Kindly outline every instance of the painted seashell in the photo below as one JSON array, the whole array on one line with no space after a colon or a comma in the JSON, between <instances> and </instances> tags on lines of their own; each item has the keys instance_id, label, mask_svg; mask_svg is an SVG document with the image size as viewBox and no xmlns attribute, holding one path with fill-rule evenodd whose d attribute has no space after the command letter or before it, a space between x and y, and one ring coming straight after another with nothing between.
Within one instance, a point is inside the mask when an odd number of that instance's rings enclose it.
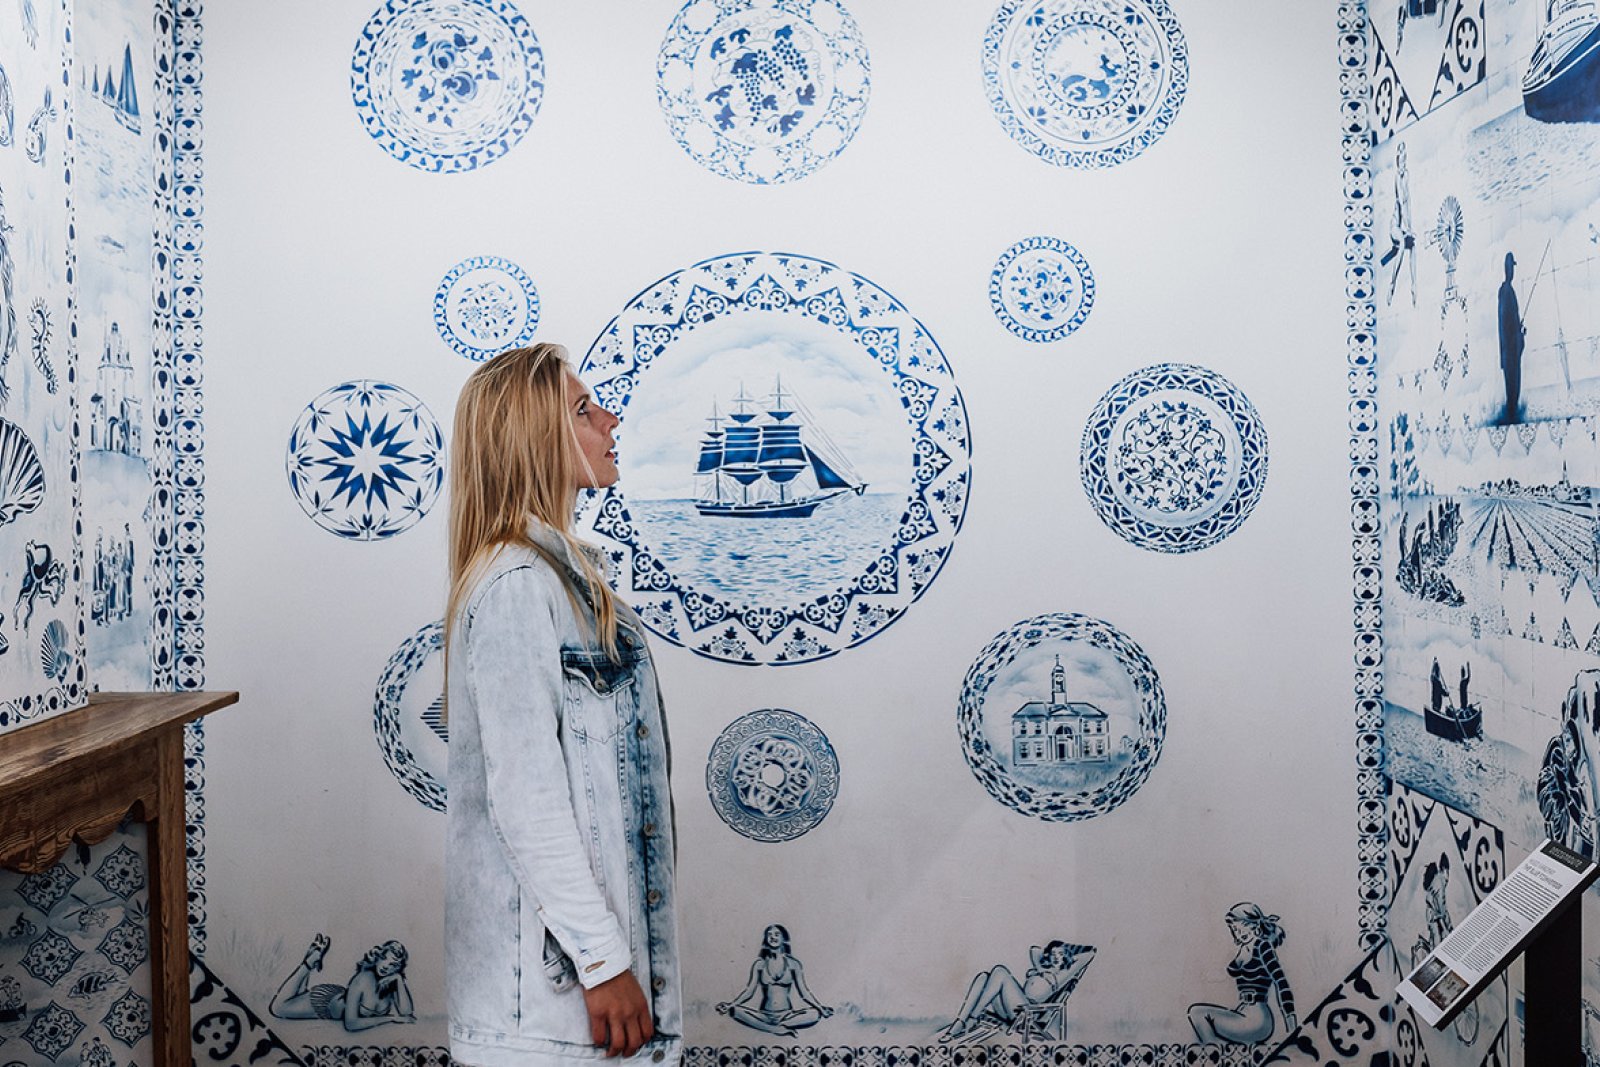
<instances>
[{"instance_id":1,"label":"painted seashell","mask_svg":"<svg viewBox=\"0 0 1600 1067\"><path fill-rule=\"evenodd\" d=\"M63 680L74 659L68 647L68 634L65 625L59 620L52 620L47 626L41 639L40 653L42 666L47 677L54 680Z\"/></svg>"},{"instance_id":2,"label":"painted seashell","mask_svg":"<svg viewBox=\"0 0 1600 1067\"><path fill-rule=\"evenodd\" d=\"M21 428L8 420L0 419L0 525L11 522L21 516L37 509L43 499L46 487L44 473L36 448Z\"/></svg>"}]
</instances>

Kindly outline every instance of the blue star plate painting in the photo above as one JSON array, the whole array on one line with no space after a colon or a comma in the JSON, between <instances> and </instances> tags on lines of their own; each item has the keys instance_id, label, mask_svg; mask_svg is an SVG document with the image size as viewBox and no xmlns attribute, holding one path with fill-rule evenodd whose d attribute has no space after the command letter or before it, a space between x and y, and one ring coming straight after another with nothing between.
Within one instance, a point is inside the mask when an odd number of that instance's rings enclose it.
<instances>
[{"instance_id":1,"label":"blue star plate painting","mask_svg":"<svg viewBox=\"0 0 1600 1067\"><path fill-rule=\"evenodd\" d=\"M996 316L1009 331L1027 341L1041 343L1056 341L1068 336L1086 320L1094 304L1095 282L1087 260L1072 246L1059 238L1034 236L1015 243L1001 255L992 273L989 294Z\"/></svg>"},{"instance_id":2,"label":"blue star plate painting","mask_svg":"<svg viewBox=\"0 0 1600 1067\"><path fill-rule=\"evenodd\" d=\"M1129 799L1147 780L1161 753L1166 723L1166 700L1151 660L1133 640L1102 620L1074 613L1055 613L1024 620L998 635L979 654L964 679L958 710L958 727L964 755L972 774L996 800L1022 814L1046 821L1081 821L1109 812Z\"/></svg>"},{"instance_id":3,"label":"blue star plate painting","mask_svg":"<svg viewBox=\"0 0 1600 1067\"><path fill-rule=\"evenodd\" d=\"M801 179L842 151L854 136L867 105L870 82L869 56L855 21L838 0L694 0L679 11L668 30L658 56L658 100L672 135L696 162L725 177L754 184L780 183Z\"/></svg>"},{"instance_id":4,"label":"blue star plate painting","mask_svg":"<svg viewBox=\"0 0 1600 1067\"><path fill-rule=\"evenodd\" d=\"M1082 482L1092 504L1107 526L1135 545L1156 551L1179 553L1207 548L1237 530L1257 504L1266 483L1268 453L1266 432L1253 405L1233 383L1206 368L1182 364L1159 364L1128 375L1101 398L1091 414L1083 436L1080 459Z\"/></svg>"},{"instance_id":5,"label":"blue star plate painting","mask_svg":"<svg viewBox=\"0 0 1600 1067\"><path fill-rule=\"evenodd\" d=\"M436 291L433 314L441 338L458 354L479 362L506 350L528 344L536 331L539 319L539 296L530 278L517 264L499 257L483 256L466 259L448 271Z\"/></svg>"},{"instance_id":6,"label":"blue star plate painting","mask_svg":"<svg viewBox=\"0 0 1600 1067\"><path fill-rule=\"evenodd\" d=\"M390 156L421 170L447 173L468 171L496 160L517 144L530 127L542 101L545 76L543 53L530 26L517 8L504 0L389 0L365 23L352 58L351 87L354 104L363 127Z\"/></svg>"},{"instance_id":7,"label":"blue star plate painting","mask_svg":"<svg viewBox=\"0 0 1600 1067\"><path fill-rule=\"evenodd\" d=\"M1182 31L1166 0L1005 0L993 15L984 37L982 65L986 93L998 120L1013 139L1045 161L1065 167L1096 168L1120 164L1140 154L1163 135L1179 111L1188 83L1188 51Z\"/></svg>"},{"instance_id":8,"label":"blue star plate painting","mask_svg":"<svg viewBox=\"0 0 1600 1067\"><path fill-rule=\"evenodd\" d=\"M436 501L445 478L443 433L430 411L418 398L397 385L364 379L339 384L318 396L299 415L289 437L286 466L290 488L298 504L317 525L340 536L361 541L383 540L419 523Z\"/></svg>"},{"instance_id":9,"label":"blue star plate painting","mask_svg":"<svg viewBox=\"0 0 1600 1067\"><path fill-rule=\"evenodd\" d=\"M706 785L714 809L728 826L753 841L779 842L797 838L819 824L828 813L838 793L840 779L838 759L828 739L812 722L797 714L783 709L763 709L743 715L723 730L713 745L707 762Z\"/></svg>"},{"instance_id":10,"label":"blue star plate painting","mask_svg":"<svg viewBox=\"0 0 1600 1067\"><path fill-rule=\"evenodd\" d=\"M970 442L964 404L949 366L931 333L879 285L824 260L786 253L747 252L711 258L665 277L634 298L593 343L580 369L599 401L618 414L619 483L586 501L582 518L610 557L614 578L651 630L706 657L741 664L787 664L816 660L863 643L903 614L936 579L963 521L970 478Z\"/></svg>"},{"instance_id":11,"label":"blue star plate painting","mask_svg":"<svg viewBox=\"0 0 1600 1067\"><path fill-rule=\"evenodd\" d=\"M443 621L427 624L403 641L386 665L376 687L374 703L374 731L388 769L411 796L428 809L445 812L448 728L444 717L443 670Z\"/></svg>"}]
</instances>

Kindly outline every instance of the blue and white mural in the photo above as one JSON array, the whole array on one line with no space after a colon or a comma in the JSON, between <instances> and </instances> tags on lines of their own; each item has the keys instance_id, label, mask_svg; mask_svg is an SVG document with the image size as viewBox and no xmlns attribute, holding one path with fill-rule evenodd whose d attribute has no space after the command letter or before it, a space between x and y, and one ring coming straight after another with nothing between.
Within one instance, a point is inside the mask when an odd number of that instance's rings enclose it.
<instances>
[{"instance_id":1,"label":"blue and white mural","mask_svg":"<svg viewBox=\"0 0 1600 1067\"><path fill-rule=\"evenodd\" d=\"M1250 514L1265 488L1268 458L1266 432L1254 407L1236 386L1211 370L1185 364L1161 364L1130 374L1106 393L1097 404L1082 435L1081 472L1085 492L1106 525L1132 543L1155 551L1186 552L1207 548L1234 532Z\"/></svg>"},{"instance_id":2,"label":"blue and white mural","mask_svg":"<svg viewBox=\"0 0 1600 1067\"><path fill-rule=\"evenodd\" d=\"M711 658L737 663L795 663L822 658L872 638L918 599L941 570L966 511L970 444L963 400L939 345L906 308L875 283L822 260L785 253L752 252L716 257L669 275L636 296L593 342L581 368L596 397L623 419L617 435L621 483L592 501L584 520L612 557L614 572L646 625L663 637Z\"/></svg>"},{"instance_id":3,"label":"blue and white mural","mask_svg":"<svg viewBox=\"0 0 1600 1067\"><path fill-rule=\"evenodd\" d=\"M1600 701L1600 456L1600 324L1593 315L1600 199L1591 177L1600 154L1600 113L1593 109L1592 41L1600 39L1600 14L1589 4L1484 0L1426 3L1373 6L1374 233L1385 532L1383 739L1391 791L1388 930L1403 967L1457 923L1518 859L1548 834L1588 853L1596 843L1595 708ZM1522 1039L1513 1019L1520 991L1501 980L1445 1033L1408 1027L1396 1041L1433 1063L1505 1060ZM1591 1012L1600 1011L1600 969L1585 964L1585 996Z\"/></svg>"},{"instance_id":4,"label":"blue and white mural","mask_svg":"<svg viewBox=\"0 0 1600 1067\"><path fill-rule=\"evenodd\" d=\"M170 180L171 162L158 157L172 105L159 99L155 69L170 45L155 36L155 24L142 4L112 4L75 32L76 66L72 85L79 184L76 213L79 307L77 338L84 511L95 519L85 527L83 549L90 607L87 640L91 675L100 689L143 690L159 683L154 651L171 643L171 575L154 552L170 522L158 500L170 461L171 385L158 386L158 372L171 365L166 273L158 268L158 244L172 225L157 203L156 191Z\"/></svg>"},{"instance_id":5,"label":"blue and white mural","mask_svg":"<svg viewBox=\"0 0 1600 1067\"><path fill-rule=\"evenodd\" d=\"M1174 120L1186 94L1189 75L1188 48L1180 26L1166 0L1005 0L994 13L983 39L982 64L985 89L993 111L1009 137L1045 161L1063 167L1094 168L1117 165L1138 156L1163 135Z\"/></svg>"},{"instance_id":6,"label":"blue and white mural","mask_svg":"<svg viewBox=\"0 0 1600 1067\"><path fill-rule=\"evenodd\" d=\"M840 0L692 0L672 19L657 59L658 100L672 135L695 161L725 178L760 184L789 182L803 178L847 148L860 125L870 94L870 59L858 25Z\"/></svg>"},{"instance_id":7,"label":"blue and white mural","mask_svg":"<svg viewBox=\"0 0 1600 1067\"><path fill-rule=\"evenodd\" d=\"M445 275L435 294L433 310L435 324L442 339L458 354L477 362L509 349L526 345L532 338L539 322L539 298L533 282L517 264L496 256L478 256L460 262Z\"/></svg>"},{"instance_id":8,"label":"blue and white mural","mask_svg":"<svg viewBox=\"0 0 1600 1067\"><path fill-rule=\"evenodd\" d=\"M1057 237L1033 236L1011 245L998 259L991 276L989 295L995 314L1008 331L1027 341L1041 343L1059 340L1073 333L1087 318L1093 306L1095 291L1094 277L1086 259L1077 249Z\"/></svg>"},{"instance_id":9,"label":"blue and white mural","mask_svg":"<svg viewBox=\"0 0 1600 1067\"><path fill-rule=\"evenodd\" d=\"M796 1037L800 1030L813 1026L834 1014L834 1009L821 1003L807 986L803 964L792 952L789 932L782 924L771 924L763 931L760 949L751 965L746 987L730 1000L716 1004L717 1011L750 1028L780 1037Z\"/></svg>"},{"instance_id":10,"label":"blue and white mural","mask_svg":"<svg viewBox=\"0 0 1600 1067\"><path fill-rule=\"evenodd\" d=\"M0 647L0 730L80 703L86 690L77 527L80 486L75 390L62 390L56 368L67 366L72 349L78 303L71 231L78 172L64 131L75 122L69 91L73 56L69 5L52 1L19 22L20 10L6 13L0 29L0 132L8 135L0 146ZM66 628L65 643L55 630L50 638L61 654L43 658L41 644L51 621Z\"/></svg>"},{"instance_id":11,"label":"blue and white mural","mask_svg":"<svg viewBox=\"0 0 1600 1067\"><path fill-rule=\"evenodd\" d=\"M1404 128L1484 81L1488 32L1485 21L1488 0L1372 0L1367 6L1370 40L1367 73L1371 96L1371 124L1374 135L1381 140Z\"/></svg>"},{"instance_id":12,"label":"blue and white mural","mask_svg":"<svg viewBox=\"0 0 1600 1067\"><path fill-rule=\"evenodd\" d=\"M507 0L388 0L363 26L352 57L351 91L358 118L378 145L397 160L424 171L457 173L488 165L513 148L529 130L542 102L545 77L544 57L535 33L521 12Z\"/></svg>"},{"instance_id":13,"label":"blue and white mural","mask_svg":"<svg viewBox=\"0 0 1600 1067\"><path fill-rule=\"evenodd\" d=\"M1109 812L1127 801L1146 782L1160 755L1166 728L1166 701L1154 666L1138 644L1104 621L1073 613L1058 613L1025 620L1007 629L986 646L965 675L957 717L963 752L971 772L995 799L1023 815L1049 821L1074 822Z\"/></svg>"},{"instance_id":14,"label":"blue and white mural","mask_svg":"<svg viewBox=\"0 0 1600 1067\"><path fill-rule=\"evenodd\" d=\"M388 769L407 792L427 809L444 813L447 801L448 727L444 713L443 666L443 621L427 624L404 640L384 668L377 684L373 712L374 731Z\"/></svg>"},{"instance_id":15,"label":"blue and white mural","mask_svg":"<svg viewBox=\"0 0 1600 1067\"><path fill-rule=\"evenodd\" d=\"M763 709L743 715L722 731L713 745L706 766L706 786L714 810L731 829L753 840L772 842L789 841L811 830L825 818L839 793L840 763L826 735L808 719L784 709Z\"/></svg>"},{"instance_id":16,"label":"blue and white mural","mask_svg":"<svg viewBox=\"0 0 1600 1067\"><path fill-rule=\"evenodd\" d=\"M424 517L436 501L444 481L443 432L427 407L409 391L390 383L361 379L334 386L320 394L302 411L290 433L286 466L291 492L303 511L319 526L342 537L363 541L383 540L411 528Z\"/></svg>"},{"instance_id":17,"label":"blue and white mural","mask_svg":"<svg viewBox=\"0 0 1600 1067\"><path fill-rule=\"evenodd\" d=\"M1030 965L1021 981L1003 962L974 976L955 1016L937 1035L941 1043L975 1044L990 1040L1000 1033L1015 1034L1025 1042L1032 1038L1056 1043L1067 1039L1065 1006L1097 953L1095 947L1052 940L1043 946L1034 945L1030 950Z\"/></svg>"},{"instance_id":18,"label":"blue and white mural","mask_svg":"<svg viewBox=\"0 0 1600 1067\"><path fill-rule=\"evenodd\" d=\"M9 1061L77 1067L113 1067L148 1054L152 1014L148 939L149 893L145 876L143 827L134 825L93 847L78 845L50 870L33 876L0 870L0 899L6 902L0 929L0 1039Z\"/></svg>"}]
</instances>

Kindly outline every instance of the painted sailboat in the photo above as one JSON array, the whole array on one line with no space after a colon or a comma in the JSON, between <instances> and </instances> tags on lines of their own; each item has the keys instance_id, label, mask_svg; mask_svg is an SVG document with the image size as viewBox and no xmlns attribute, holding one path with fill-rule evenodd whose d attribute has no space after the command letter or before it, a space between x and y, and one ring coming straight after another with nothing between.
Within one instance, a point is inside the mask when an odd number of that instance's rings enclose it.
<instances>
[{"instance_id":1,"label":"painted sailboat","mask_svg":"<svg viewBox=\"0 0 1600 1067\"><path fill-rule=\"evenodd\" d=\"M709 428L702 441L696 470L697 492L696 507L700 515L741 518L808 518L821 504L852 493L861 495L867 487L812 418L802 419L804 405L794 393L785 391L779 379L771 396L774 403L763 412L748 410L753 399L745 394L743 385L734 400L737 411L720 417L714 403ZM791 398L796 406L785 406Z\"/></svg>"},{"instance_id":2,"label":"painted sailboat","mask_svg":"<svg viewBox=\"0 0 1600 1067\"><path fill-rule=\"evenodd\" d=\"M109 65L102 74L96 66L93 72L92 94L111 110L117 122L132 133L138 134L141 129L141 119L130 45L125 45L121 78L117 78Z\"/></svg>"},{"instance_id":3,"label":"painted sailboat","mask_svg":"<svg viewBox=\"0 0 1600 1067\"><path fill-rule=\"evenodd\" d=\"M1600 0L1541 0L1543 8L1540 34L1523 81L1524 109L1529 117L1543 122L1600 122Z\"/></svg>"}]
</instances>

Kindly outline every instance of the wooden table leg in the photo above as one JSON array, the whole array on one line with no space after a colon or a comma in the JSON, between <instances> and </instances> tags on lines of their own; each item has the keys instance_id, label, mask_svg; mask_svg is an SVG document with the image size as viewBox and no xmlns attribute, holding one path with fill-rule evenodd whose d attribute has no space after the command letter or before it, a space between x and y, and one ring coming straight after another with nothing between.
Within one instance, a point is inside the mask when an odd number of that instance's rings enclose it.
<instances>
[{"instance_id":1,"label":"wooden table leg","mask_svg":"<svg viewBox=\"0 0 1600 1067\"><path fill-rule=\"evenodd\" d=\"M183 739L182 728L165 731L159 742L157 796L155 818L149 822L150 910L150 948L153 1012L153 1067L191 1067L190 1019Z\"/></svg>"}]
</instances>

